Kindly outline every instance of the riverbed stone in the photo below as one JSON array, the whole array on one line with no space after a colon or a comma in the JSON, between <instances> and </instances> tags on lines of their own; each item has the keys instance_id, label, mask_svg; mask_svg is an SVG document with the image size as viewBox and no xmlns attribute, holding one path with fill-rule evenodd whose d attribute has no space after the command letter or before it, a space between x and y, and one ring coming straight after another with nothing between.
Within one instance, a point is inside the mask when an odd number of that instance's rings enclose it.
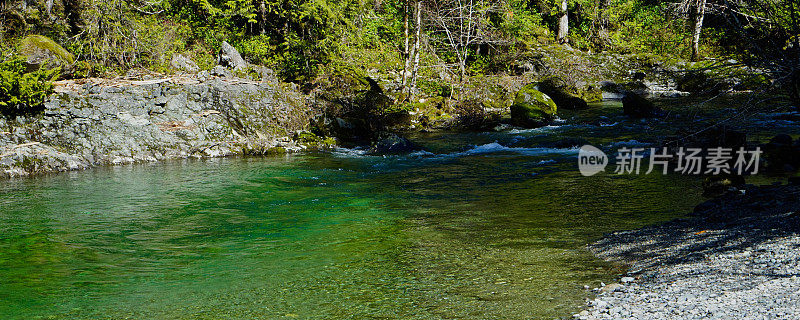
<instances>
[{"instance_id":1,"label":"riverbed stone","mask_svg":"<svg viewBox=\"0 0 800 320\"><path fill-rule=\"evenodd\" d=\"M555 77L551 77L541 81L538 85L538 90L552 98L556 105L560 108L573 110L587 108L587 103L579 94L577 87L569 84L563 79Z\"/></svg>"},{"instance_id":2,"label":"riverbed stone","mask_svg":"<svg viewBox=\"0 0 800 320\"><path fill-rule=\"evenodd\" d=\"M622 99L624 115L634 118L649 118L658 117L664 114L662 110L654 105L653 102L635 93L627 93Z\"/></svg>"},{"instance_id":3,"label":"riverbed stone","mask_svg":"<svg viewBox=\"0 0 800 320\"><path fill-rule=\"evenodd\" d=\"M554 119L557 113L557 107L554 101L547 95L537 90L534 84L530 84L525 86L517 92L514 102L510 109L512 122L513 124L524 127L539 127Z\"/></svg>"}]
</instances>

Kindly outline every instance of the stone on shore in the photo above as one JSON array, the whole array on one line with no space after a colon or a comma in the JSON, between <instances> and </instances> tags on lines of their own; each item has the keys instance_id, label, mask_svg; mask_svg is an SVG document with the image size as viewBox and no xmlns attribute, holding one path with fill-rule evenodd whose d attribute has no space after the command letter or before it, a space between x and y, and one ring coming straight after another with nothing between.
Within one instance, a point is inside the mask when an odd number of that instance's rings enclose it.
<instances>
[{"instance_id":1,"label":"stone on shore","mask_svg":"<svg viewBox=\"0 0 800 320\"><path fill-rule=\"evenodd\" d=\"M223 41L221 45L220 50L218 54L218 59L217 63L222 66L228 68L235 70L246 68L247 64L238 51L231 45L227 41Z\"/></svg>"},{"instance_id":2,"label":"stone on shore","mask_svg":"<svg viewBox=\"0 0 800 320\"><path fill-rule=\"evenodd\" d=\"M173 56L171 61L171 65L174 69L179 70L186 71L192 73L198 72L200 70L196 63L190 59L181 54L177 54Z\"/></svg>"},{"instance_id":3,"label":"stone on shore","mask_svg":"<svg viewBox=\"0 0 800 320\"><path fill-rule=\"evenodd\" d=\"M0 129L0 178L22 176L39 173L83 169L93 166L158 161L167 159L216 157L239 154L256 154L269 153L275 150L300 148L287 138L310 122L311 112L306 106L305 96L274 83L240 83L219 78L192 84L174 84L167 82L123 86L83 85L75 91L61 88L45 102L43 115L35 118L16 117L14 126L6 125Z\"/></svg>"},{"instance_id":4,"label":"stone on shore","mask_svg":"<svg viewBox=\"0 0 800 320\"><path fill-rule=\"evenodd\" d=\"M29 35L20 40L19 46L19 52L26 57L26 61L31 69L37 69L41 67L46 68L65 67L71 65L75 62L74 56L57 43L46 36L38 35Z\"/></svg>"}]
</instances>

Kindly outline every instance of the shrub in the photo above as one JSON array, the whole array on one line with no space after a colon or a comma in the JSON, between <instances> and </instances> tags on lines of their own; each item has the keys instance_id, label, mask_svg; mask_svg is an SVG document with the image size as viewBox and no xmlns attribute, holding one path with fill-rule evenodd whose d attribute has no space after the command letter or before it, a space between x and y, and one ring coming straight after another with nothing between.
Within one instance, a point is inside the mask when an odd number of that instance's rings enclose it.
<instances>
[{"instance_id":1,"label":"shrub","mask_svg":"<svg viewBox=\"0 0 800 320\"><path fill-rule=\"evenodd\" d=\"M48 95L52 92L53 88L52 82L59 73L61 68L49 70L40 69L32 72L26 72L25 58L20 56L3 56L0 65L0 115L10 118L22 115L30 115L35 114L41 111L44 102Z\"/></svg>"}]
</instances>

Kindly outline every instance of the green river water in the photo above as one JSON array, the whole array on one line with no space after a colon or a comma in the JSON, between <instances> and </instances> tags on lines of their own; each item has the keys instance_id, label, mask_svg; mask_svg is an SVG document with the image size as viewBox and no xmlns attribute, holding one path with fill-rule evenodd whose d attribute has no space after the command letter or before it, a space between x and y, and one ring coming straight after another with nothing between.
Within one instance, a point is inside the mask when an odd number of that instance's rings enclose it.
<instances>
[{"instance_id":1,"label":"green river water","mask_svg":"<svg viewBox=\"0 0 800 320\"><path fill-rule=\"evenodd\" d=\"M551 147L563 137L581 137L605 149L646 143L648 136L666 132L673 125L589 115L569 116L559 125L532 130L504 130L499 132L417 134L411 138L428 151L396 156L369 156L356 149L260 158L235 158L124 166L5 181L0 184L0 319L549 319L567 317L579 310L590 293L582 288L613 280L624 269L595 259L584 246L610 231L633 228L686 215L701 200L700 178L676 175L622 176L610 174L582 177L577 170L576 149ZM619 104L607 103L597 113L618 114Z\"/></svg>"}]
</instances>

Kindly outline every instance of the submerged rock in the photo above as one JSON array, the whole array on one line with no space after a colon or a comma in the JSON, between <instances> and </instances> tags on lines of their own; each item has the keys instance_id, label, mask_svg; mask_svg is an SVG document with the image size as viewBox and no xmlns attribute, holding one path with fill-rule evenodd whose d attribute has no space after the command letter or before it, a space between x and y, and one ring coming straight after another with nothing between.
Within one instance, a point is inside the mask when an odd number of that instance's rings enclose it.
<instances>
[{"instance_id":1,"label":"submerged rock","mask_svg":"<svg viewBox=\"0 0 800 320\"><path fill-rule=\"evenodd\" d=\"M663 115L663 110L657 107L649 100L635 93L627 93L622 100L624 114L630 117L637 118L648 118L659 117Z\"/></svg>"},{"instance_id":2,"label":"submerged rock","mask_svg":"<svg viewBox=\"0 0 800 320\"><path fill-rule=\"evenodd\" d=\"M513 104L510 109L512 124L524 127L537 127L542 126L555 118L557 111L557 107L554 101L547 95L535 89L535 85L529 84L520 89L517 94Z\"/></svg>"},{"instance_id":3,"label":"submerged rock","mask_svg":"<svg viewBox=\"0 0 800 320\"><path fill-rule=\"evenodd\" d=\"M372 153L387 154L394 154L411 152L418 149L409 139L390 132L380 132L376 137L372 145L371 150Z\"/></svg>"}]
</instances>

